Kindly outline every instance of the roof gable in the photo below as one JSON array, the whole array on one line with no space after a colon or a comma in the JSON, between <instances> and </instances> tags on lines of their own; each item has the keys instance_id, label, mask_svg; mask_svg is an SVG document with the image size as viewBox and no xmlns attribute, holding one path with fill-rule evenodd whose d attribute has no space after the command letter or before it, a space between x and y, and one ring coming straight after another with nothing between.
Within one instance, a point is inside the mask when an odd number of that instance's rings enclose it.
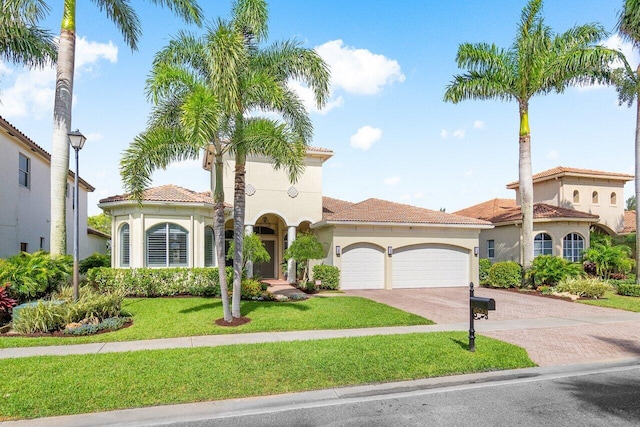
<instances>
[{"instance_id":1,"label":"roof gable","mask_svg":"<svg viewBox=\"0 0 640 427\"><path fill-rule=\"evenodd\" d=\"M201 192L197 192L172 184L149 188L143 192L142 201L155 202L195 203L199 203L213 205L213 200L209 191ZM107 203L130 201L130 193L108 197L99 201L100 204Z\"/></svg>"},{"instance_id":2,"label":"roof gable","mask_svg":"<svg viewBox=\"0 0 640 427\"><path fill-rule=\"evenodd\" d=\"M548 180L560 178L567 176L610 180L626 182L632 180L635 176L627 174L594 170L559 166L539 173L532 175L533 183L543 182ZM515 181L507 184L507 189L517 189L519 186L519 181Z\"/></svg>"},{"instance_id":3,"label":"roof gable","mask_svg":"<svg viewBox=\"0 0 640 427\"><path fill-rule=\"evenodd\" d=\"M470 216L488 221L494 224L501 223L522 221L522 216L521 207L516 205L516 201L512 199L493 199L456 212L456 214ZM591 220L596 223L600 216L584 212L566 208L554 206L542 203L535 203L533 210L533 220L556 219Z\"/></svg>"}]
</instances>

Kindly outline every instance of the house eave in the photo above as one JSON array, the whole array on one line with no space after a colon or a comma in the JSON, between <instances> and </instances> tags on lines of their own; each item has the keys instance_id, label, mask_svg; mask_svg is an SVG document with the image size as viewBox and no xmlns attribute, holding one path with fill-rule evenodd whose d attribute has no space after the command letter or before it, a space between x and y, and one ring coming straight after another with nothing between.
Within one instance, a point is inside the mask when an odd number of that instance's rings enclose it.
<instances>
[{"instance_id":1,"label":"house eave","mask_svg":"<svg viewBox=\"0 0 640 427\"><path fill-rule=\"evenodd\" d=\"M323 227L324 226L353 225L360 226L387 226L408 227L431 228L448 228L471 229L489 229L494 228L494 224L457 224L435 223L396 222L389 222L353 221L345 221L324 220L311 225L310 228L314 229Z\"/></svg>"}]
</instances>

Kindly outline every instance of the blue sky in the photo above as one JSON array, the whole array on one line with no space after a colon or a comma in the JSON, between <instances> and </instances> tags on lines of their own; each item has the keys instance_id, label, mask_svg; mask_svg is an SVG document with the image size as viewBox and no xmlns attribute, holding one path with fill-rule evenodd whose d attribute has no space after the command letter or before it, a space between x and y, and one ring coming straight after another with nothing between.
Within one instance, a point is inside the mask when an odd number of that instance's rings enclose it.
<instances>
[{"instance_id":1,"label":"blue sky","mask_svg":"<svg viewBox=\"0 0 640 427\"><path fill-rule=\"evenodd\" d=\"M315 132L313 145L334 150L335 156L324 165L323 194L355 202L371 197L451 212L495 197L514 198L515 193L504 186L517 179L518 152L517 147L518 114L516 104L497 101L468 101L455 105L442 102L445 86L458 71L454 60L460 42L489 42L505 48L511 45L524 1L502 0L367 0L306 0L302 1L270 0L269 42L294 38L321 54L332 68L332 99L324 111L311 111ZM97 188L89 199L89 214L99 214L98 199L123 192L118 169L121 153L146 124L149 108L143 87L154 55L182 28L198 33L203 31L186 25L165 10L153 7L147 2L133 2L140 15L143 33L138 52L131 52L113 26L90 1L78 1L78 37L73 122L89 139L80 154L80 175ZM534 98L530 104L533 173L559 165L633 174L634 158L635 107L619 106L614 88L571 88L563 94ZM0 63L0 114L46 150L50 151L55 71L48 70L31 71ZM599 22L612 34L605 44L622 49L634 65L638 56L619 41L613 32L622 0L546 0L544 7L545 22L559 33L577 24ZM196 161L172 166L154 175L154 186L171 183L199 191L208 189L209 177ZM229 15L231 0L201 1L208 22ZM44 25L58 33L61 11L56 4ZM625 187L625 199L633 194L632 184Z\"/></svg>"}]
</instances>

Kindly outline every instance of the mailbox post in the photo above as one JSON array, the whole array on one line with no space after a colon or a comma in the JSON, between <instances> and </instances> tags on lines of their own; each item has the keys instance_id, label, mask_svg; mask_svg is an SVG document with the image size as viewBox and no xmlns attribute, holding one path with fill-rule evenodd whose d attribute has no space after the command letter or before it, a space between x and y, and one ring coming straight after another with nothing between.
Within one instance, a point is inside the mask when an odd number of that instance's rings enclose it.
<instances>
[{"instance_id":1,"label":"mailbox post","mask_svg":"<svg viewBox=\"0 0 640 427\"><path fill-rule=\"evenodd\" d=\"M472 281L469 286L470 288L470 317L469 340L469 351L475 352L475 337L474 320L484 319L488 319L488 310L495 310L495 299L479 297L474 296L474 285Z\"/></svg>"}]
</instances>

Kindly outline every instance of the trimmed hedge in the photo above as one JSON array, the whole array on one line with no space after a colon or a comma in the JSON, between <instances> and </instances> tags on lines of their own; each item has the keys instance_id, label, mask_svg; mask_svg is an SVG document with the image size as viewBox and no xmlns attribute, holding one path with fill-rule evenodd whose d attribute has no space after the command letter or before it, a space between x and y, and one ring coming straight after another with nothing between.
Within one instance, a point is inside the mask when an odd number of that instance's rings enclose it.
<instances>
[{"instance_id":1,"label":"trimmed hedge","mask_svg":"<svg viewBox=\"0 0 640 427\"><path fill-rule=\"evenodd\" d=\"M485 258L481 258L480 260L479 258L479 283L480 285L484 285L488 284L489 272L492 265L491 261L489 259Z\"/></svg>"},{"instance_id":2,"label":"trimmed hedge","mask_svg":"<svg viewBox=\"0 0 640 427\"><path fill-rule=\"evenodd\" d=\"M597 298L602 298L611 287L608 283L597 278L587 277L582 278L567 278L561 281L555 288L556 292L567 292L573 295L577 295L578 297Z\"/></svg>"},{"instance_id":3,"label":"trimmed hedge","mask_svg":"<svg viewBox=\"0 0 640 427\"><path fill-rule=\"evenodd\" d=\"M617 294L626 296L639 297L640 297L640 285L637 284L621 283L617 285Z\"/></svg>"},{"instance_id":4,"label":"trimmed hedge","mask_svg":"<svg viewBox=\"0 0 640 427\"><path fill-rule=\"evenodd\" d=\"M87 280L94 287L103 292L122 292L125 296L140 297L153 297L183 295L220 297L220 289L218 268L164 268L158 269L146 268L128 269L94 268L87 273ZM227 281L230 291L232 287L233 267L226 267Z\"/></svg>"},{"instance_id":5,"label":"trimmed hedge","mask_svg":"<svg viewBox=\"0 0 640 427\"><path fill-rule=\"evenodd\" d=\"M321 284L320 289L334 290L338 290L340 287L340 271L338 267L327 265L315 265L313 268L313 280L320 280Z\"/></svg>"},{"instance_id":6,"label":"trimmed hedge","mask_svg":"<svg viewBox=\"0 0 640 427\"><path fill-rule=\"evenodd\" d=\"M522 280L522 267L517 263L513 261L505 261L501 262L497 262L492 265L489 271L488 284L493 287L502 288L520 287Z\"/></svg>"}]
</instances>

